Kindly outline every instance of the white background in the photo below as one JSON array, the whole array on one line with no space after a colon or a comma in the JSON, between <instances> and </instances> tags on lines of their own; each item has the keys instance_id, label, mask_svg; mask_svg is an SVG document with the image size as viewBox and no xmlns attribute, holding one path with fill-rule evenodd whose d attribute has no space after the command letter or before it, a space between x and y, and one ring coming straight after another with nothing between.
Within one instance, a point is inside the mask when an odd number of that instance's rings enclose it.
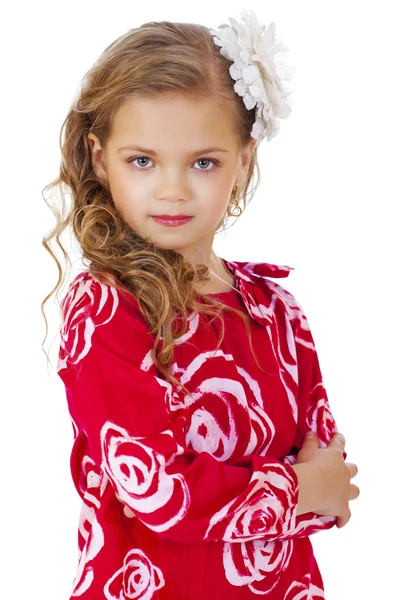
<instances>
[{"instance_id":1,"label":"white background","mask_svg":"<svg viewBox=\"0 0 400 600\"><path fill-rule=\"evenodd\" d=\"M361 488L360 498L350 503L352 518L344 528L320 532L310 537L324 581L327 600L398 598L399 460L397 451L399 388L399 243L399 71L400 41L395 1L260 1L243 4L239 2L166 3L110 2L19 2L2 10L1 179L2 350L1 395L1 596L8 599L68 599L77 562L77 530L80 502L70 477L69 458L73 437L63 385L56 373L58 342L58 310L53 297L45 307L50 329L45 348L53 361L49 370L41 347L46 328L39 304L57 283L58 270L40 242L55 222L41 195L42 189L57 176L59 165L59 131L82 76L109 43L124 32L149 20L192 21L213 28L251 7L262 23L276 22L277 32L290 49L286 60L298 70L291 85L293 109L288 121L281 121L281 132L268 144L264 139L259 150L261 185L243 216L226 234L215 239L215 253L232 260L262 261L295 267L287 279L276 280L296 296L308 316L333 414L347 441L348 460L356 463L360 473L352 481ZM71 257L78 271L81 267L78 253Z\"/></svg>"}]
</instances>

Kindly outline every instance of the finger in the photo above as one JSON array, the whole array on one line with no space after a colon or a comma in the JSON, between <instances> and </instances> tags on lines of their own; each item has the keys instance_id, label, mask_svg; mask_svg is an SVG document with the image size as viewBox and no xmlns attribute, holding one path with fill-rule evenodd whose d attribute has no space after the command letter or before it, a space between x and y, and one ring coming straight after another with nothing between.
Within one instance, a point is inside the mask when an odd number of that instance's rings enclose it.
<instances>
[{"instance_id":1,"label":"finger","mask_svg":"<svg viewBox=\"0 0 400 600\"><path fill-rule=\"evenodd\" d=\"M315 447L319 447L319 440L317 436L313 431L310 431L305 434L302 444L303 449L306 446Z\"/></svg>"},{"instance_id":2,"label":"finger","mask_svg":"<svg viewBox=\"0 0 400 600\"><path fill-rule=\"evenodd\" d=\"M345 464L349 469L350 473L350 477L352 478L357 475L358 471L358 467L353 463L347 462Z\"/></svg>"},{"instance_id":3,"label":"finger","mask_svg":"<svg viewBox=\"0 0 400 600\"><path fill-rule=\"evenodd\" d=\"M350 508L347 508L344 514L339 516L338 516L336 525L337 525L338 528L342 528L343 527L347 524L351 517L351 512Z\"/></svg>"},{"instance_id":4,"label":"finger","mask_svg":"<svg viewBox=\"0 0 400 600\"><path fill-rule=\"evenodd\" d=\"M358 498L360 494L360 490L359 487L353 484L350 484L349 495L349 501Z\"/></svg>"},{"instance_id":5,"label":"finger","mask_svg":"<svg viewBox=\"0 0 400 600\"><path fill-rule=\"evenodd\" d=\"M345 438L343 434L339 432L336 432L333 436L329 444L329 447L338 449L342 452L344 448L346 442Z\"/></svg>"}]
</instances>

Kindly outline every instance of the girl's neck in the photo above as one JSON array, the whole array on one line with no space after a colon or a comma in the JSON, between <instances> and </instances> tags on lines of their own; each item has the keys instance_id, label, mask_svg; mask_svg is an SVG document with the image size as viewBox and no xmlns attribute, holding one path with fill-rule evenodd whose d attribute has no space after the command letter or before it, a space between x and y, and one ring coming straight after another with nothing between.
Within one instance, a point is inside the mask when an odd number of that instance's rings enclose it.
<instances>
[{"instance_id":1,"label":"girl's neck","mask_svg":"<svg viewBox=\"0 0 400 600\"><path fill-rule=\"evenodd\" d=\"M210 267L211 280L202 286L199 291L203 294L215 294L222 293L234 290L234 278L232 274L227 270L222 259L216 256L217 262L215 266Z\"/></svg>"}]
</instances>

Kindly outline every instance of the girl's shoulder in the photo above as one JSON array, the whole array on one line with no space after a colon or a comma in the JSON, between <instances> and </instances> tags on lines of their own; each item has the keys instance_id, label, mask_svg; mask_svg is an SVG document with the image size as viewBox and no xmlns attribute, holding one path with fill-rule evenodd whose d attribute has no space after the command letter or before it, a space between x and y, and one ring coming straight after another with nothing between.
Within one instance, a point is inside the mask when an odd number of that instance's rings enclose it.
<instances>
[{"instance_id":1,"label":"girl's shoulder","mask_svg":"<svg viewBox=\"0 0 400 600\"><path fill-rule=\"evenodd\" d=\"M120 289L124 287L120 282L117 286L116 280L111 273L107 272L102 273L101 277L95 276L87 269L81 271L71 280L63 297L62 302L63 305L73 302L81 301L85 300L87 305L96 300L103 302L110 296L116 304L123 300L133 304L137 304L135 297L126 290Z\"/></svg>"},{"instance_id":2,"label":"girl's shoulder","mask_svg":"<svg viewBox=\"0 0 400 600\"><path fill-rule=\"evenodd\" d=\"M153 338L136 301L129 293L125 293L113 285L112 278L106 278L106 283L100 280L87 270L77 274L70 283L61 302L62 310L60 324L60 343L59 358L57 370L67 369L69 365L78 363L91 351L92 356L98 352L105 352L114 353L121 357L125 356L140 357L143 349L150 350L153 343Z\"/></svg>"},{"instance_id":3,"label":"girl's shoulder","mask_svg":"<svg viewBox=\"0 0 400 600\"><path fill-rule=\"evenodd\" d=\"M270 324L274 321L289 321L294 331L301 329L308 330L309 326L303 307L295 295L280 282L274 281L275 278L281 279L288 276L295 268L287 265L279 265L266 262L226 261L227 265L235 275L236 283L240 290L251 315L264 326Z\"/></svg>"},{"instance_id":4,"label":"girl's shoulder","mask_svg":"<svg viewBox=\"0 0 400 600\"><path fill-rule=\"evenodd\" d=\"M138 331L144 333L148 331L137 301L133 295L115 285L115 280L110 273L105 273L101 279L94 275L88 270L83 270L76 275L69 284L61 301L63 326L67 326L74 322L90 322L106 324L111 321L118 327L132 326L132 321Z\"/></svg>"}]
</instances>

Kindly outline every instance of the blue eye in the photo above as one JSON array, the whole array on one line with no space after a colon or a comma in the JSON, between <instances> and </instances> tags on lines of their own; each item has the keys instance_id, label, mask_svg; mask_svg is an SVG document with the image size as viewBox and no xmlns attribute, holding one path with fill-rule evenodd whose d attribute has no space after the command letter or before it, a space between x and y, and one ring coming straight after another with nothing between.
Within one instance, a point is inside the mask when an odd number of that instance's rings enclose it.
<instances>
[{"instance_id":1,"label":"blue eye","mask_svg":"<svg viewBox=\"0 0 400 600\"><path fill-rule=\"evenodd\" d=\"M128 164L133 164L134 161L139 159L143 159L143 158L147 159L149 157L143 156L138 156L140 157L136 157L128 161Z\"/></svg>"},{"instance_id":2,"label":"blue eye","mask_svg":"<svg viewBox=\"0 0 400 600\"><path fill-rule=\"evenodd\" d=\"M218 166L218 164L217 162L212 160L213 159L206 158L202 158L195 162L205 161L209 161L207 162L212 163L216 166ZM206 171L210 171L214 170L214 166L212 169L201 169L199 170Z\"/></svg>"},{"instance_id":3,"label":"blue eye","mask_svg":"<svg viewBox=\"0 0 400 600\"><path fill-rule=\"evenodd\" d=\"M195 161L197 162L204 161L208 161L209 163L213 163L214 167L210 169L195 169L198 170L203 171L208 173L209 172L213 171L219 166L219 162L215 160L208 158L202 158ZM148 158L150 157L145 156L141 155L143 156L137 156L133 158L128 161L128 164L132 164L139 159L152 160ZM139 166L135 163L135 168L138 170L150 170L144 167L146 166Z\"/></svg>"}]
</instances>

